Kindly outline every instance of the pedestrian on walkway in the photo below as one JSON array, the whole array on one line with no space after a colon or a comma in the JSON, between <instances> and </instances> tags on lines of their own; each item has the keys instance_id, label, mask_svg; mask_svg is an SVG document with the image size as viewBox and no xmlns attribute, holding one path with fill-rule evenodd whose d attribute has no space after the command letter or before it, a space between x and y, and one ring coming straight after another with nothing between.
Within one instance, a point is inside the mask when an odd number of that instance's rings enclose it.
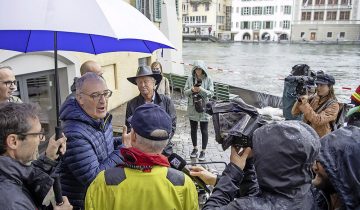
<instances>
[{"instance_id":1,"label":"pedestrian on walkway","mask_svg":"<svg viewBox=\"0 0 360 210\"><path fill-rule=\"evenodd\" d=\"M171 98L170 92L170 88L169 81L165 76L164 78L162 66L160 62L156 61L151 64L151 69L153 73L157 73L161 75L162 75L162 79L160 83L157 86L155 90L158 94L162 94Z\"/></svg>"},{"instance_id":2,"label":"pedestrian on walkway","mask_svg":"<svg viewBox=\"0 0 360 210\"><path fill-rule=\"evenodd\" d=\"M197 141L197 135L198 123L200 123L200 128L202 136L202 149L199 156L199 160L205 160L205 153L208 141L208 121L210 120L211 116L205 112L205 105L213 95L214 91L214 87L213 82L210 76L207 71L207 67L204 61L199 60L194 62L193 67L184 87L184 93L188 99L188 104L187 109L188 115L190 122L191 132L191 136L193 147L193 149L190 155L191 158L196 158L198 154Z\"/></svg>"},{"instance_id":3,"label":"pedestrian on walkway","mask_svg":"<svg viewBox=\"0 0 360 210\"><path fill-rule=\"evenodd\" d=\"M11 102L22 103L21 99L15 96L13 96L13 94L17 89L17 82L15 78L15 76L11 67L9 66L4 66L0 64L0 103L7 102Z\"/></svg>"}]
</instances>

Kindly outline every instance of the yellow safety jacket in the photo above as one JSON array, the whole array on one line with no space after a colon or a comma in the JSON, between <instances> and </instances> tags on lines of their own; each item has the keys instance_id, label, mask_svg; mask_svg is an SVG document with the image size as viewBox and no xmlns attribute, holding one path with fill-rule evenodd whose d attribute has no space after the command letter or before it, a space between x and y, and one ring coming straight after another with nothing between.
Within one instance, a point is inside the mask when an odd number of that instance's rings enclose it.
<instances>
[{"instance_id":1,"label":"yellow safety jacket","mask_svg":"<svg viewBox=\"0 0 360 210\"><path fill-rule=\"evenodd\" d=\"M198 195L195 185L189 177L180 171L174 169L161 166L154 166L150 172L144 172L140 170L125 168L112 168L101 172L88 188L85 201L85 209L90 210L138 210L193 210L198 209Z\"/></svg>"}]
</instances>

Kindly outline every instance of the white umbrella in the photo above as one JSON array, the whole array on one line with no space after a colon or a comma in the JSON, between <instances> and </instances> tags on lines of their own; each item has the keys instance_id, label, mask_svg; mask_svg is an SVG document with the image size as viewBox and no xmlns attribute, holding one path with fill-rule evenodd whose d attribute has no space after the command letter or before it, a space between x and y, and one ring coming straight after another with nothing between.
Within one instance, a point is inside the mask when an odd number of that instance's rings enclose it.
<instances>
[{"instance_id":1,"label":"white umbrella","mask_svg":"<svg viewBox=\"0 0 360 210\"><path fill-rule=\"evenodd\" d=\"M22 52L30 52L54 50L55 64L57 115L58 119L60 105L57 70L57 50L85 52L95 54L120 51L152 53L155 50L161 48L174 48L170 42L159 30L155 25L136 9L127 3L121 0L0 0L0 49L12 50ZM58 127L61 123L57 120Z\"/></svg>"}]
</instances>

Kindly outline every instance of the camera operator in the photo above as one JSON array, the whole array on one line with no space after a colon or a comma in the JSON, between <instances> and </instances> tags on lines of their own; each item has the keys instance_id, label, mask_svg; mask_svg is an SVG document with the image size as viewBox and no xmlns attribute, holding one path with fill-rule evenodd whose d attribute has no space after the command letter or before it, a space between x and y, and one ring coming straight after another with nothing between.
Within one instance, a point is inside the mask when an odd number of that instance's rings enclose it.
<instances>
[{"instance_id":1,"label":"camera operator","mask_svg":"<svg viewBox=\"0 0 360 210\"><path fill-rule=\"evenodd\" d=\"M309 98L307 95L300 96L298 100L294 105L292 109L292 113L295 117L303 112L304 118L304 122L308 124L313 127L320 137L324 136L332 131L331 123L336 120L339 109L339 105L335 96L333 85L335 84L335 80L333 76L326 74L322 71L318 71L316 77L315 83L317 86L316 90L317 94Z\"/></svg>"},{"instance_id":2,"label":"camera operator","mask_svg":"<svg viewBox=\"0 0 360 210\"><path fill-rule=\"evenodd\" d=\"M269 124L257 129L254 133L253 138L253 149L247 148L240 152L232 146L230 161L232 162L225 169L222 175L215 186L213 193L207 201L203 209L292 209L312 209L317 206L311 190L311 166L318 154L320 146L319 138L315 131L308 125L299 121L284 121ZM248 180L248 184L246 187L247 192L242 189L244 180Z\"/></svg>"}]
</instances>

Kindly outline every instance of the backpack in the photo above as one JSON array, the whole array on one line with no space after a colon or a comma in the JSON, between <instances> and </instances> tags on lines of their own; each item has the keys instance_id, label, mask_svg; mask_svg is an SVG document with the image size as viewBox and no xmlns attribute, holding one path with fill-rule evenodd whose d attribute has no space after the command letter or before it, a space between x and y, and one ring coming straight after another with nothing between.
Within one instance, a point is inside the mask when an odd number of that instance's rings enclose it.
<instances>
[{"instance_id":1,"label":"backpack","mask_svg":"<svg viewBox=\"0 0 360 210\"><path fill-rule=\"evenodd\" d=\"M198 93L193 93L192 98L193 96L193 102L196 112L201 113L203 113L205 110L206 106L205 99ZM195 77L193 77L193 84L195 84Z\"/></svg>"},{"instance_id":2,"label":"backpack","mask_svg":"<svg viewBox=\"0 0 360 210\"><path fill-rule=\"evenodd\" d=\"M330 122L331 131L333 131L339 129L344 126L347 113L352 106L349 104L337 102L336 100L332 99L330 99L317 109L314 111L317 113L319 113L324 110L330 105L333 103L338 103L339 105L339 110L336 118L334 121Z\"/></svg>"},{"instance_id":3,"label":"backpack","mask_svg":"<svg viewBox=\"0 0 360 210\"><path fill-rule=\"evenodd\" d=\"M204 98L198 93L193 93L193 102L195 109L198 113L201 113L205 111L205 107L206 105Z\"/></svg>"}]
</instances>

